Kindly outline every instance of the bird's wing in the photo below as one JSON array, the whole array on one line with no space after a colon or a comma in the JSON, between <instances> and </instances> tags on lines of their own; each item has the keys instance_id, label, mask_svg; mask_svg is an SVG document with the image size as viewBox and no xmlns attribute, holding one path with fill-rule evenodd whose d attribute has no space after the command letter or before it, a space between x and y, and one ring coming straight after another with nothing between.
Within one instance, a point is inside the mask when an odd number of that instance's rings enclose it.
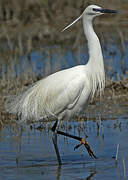
<instances>
[{"instance_id":1,"label":"bird's wing","mask_svg":"<svg viewBox=\"0 0 128 180\"><path fill-rule=\"evenodd\" d=\"M9 112L16 114L24 121L26 121L32 119L37 120L41 118L50 118L51 116L57 118L60 114L66 110L71 109L76 105L78 101L85 86L85 77L82 73L75 70L73 74L69 69L69 72L65 71L62 73L56 73L55 75L49 76L49 77L38 82L37 83L15 99L15 101L12 101L9 107Z\"/></svg>"},{"instance_id":2,"label":"bird's wing","mask_svg":"<svg viewBox=\"0 0 128 180\"><path fill-rule=\"evenodd\" d=\"M72 109L75 105L80 97L84 87L84 82L86 82L82 79L84 78L78 77L74 79L73 79L71 83L68 83L70 84L66 87L68 88L66 89L69 102L68 105L68 109Z\"/></svg>"},{"instance_id":3,"label":"bird's wing","mask_svg":"<svg viewBox=\"0 0 128 180\"><path fill-rule=\"evenodd\" d=\"M54 114L58 114L62 112L67 109L72 109L76 104L80 97L82 92L85 85L85 77L81 76L77 76L72 79L70 79L70 81L63 83L63 91L60 92L56 97L56 101L54 101L54 103L53 107L55 107L54 111L52 111L56 113Z\"/></svg>"}]
</instances>

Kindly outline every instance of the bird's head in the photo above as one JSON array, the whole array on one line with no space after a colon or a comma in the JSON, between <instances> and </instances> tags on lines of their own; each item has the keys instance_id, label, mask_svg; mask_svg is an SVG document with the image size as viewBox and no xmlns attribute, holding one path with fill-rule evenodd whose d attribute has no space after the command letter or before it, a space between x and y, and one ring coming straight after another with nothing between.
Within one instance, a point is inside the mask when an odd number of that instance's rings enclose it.
<instances>
[{"instance_id":1,"label":"bird's head","mask_svg":"<svg viewBox=\"0 0 128 180\"><path fill-rule=\"evenodd\" d=\"M117 10L105 9L96 5L91 5L89 6L84 10L83 15L89 16L89 17L93 18L100 15L104 14L113 13L117 13L118 11Z\"/></svg>"},{"instance_id":2,"label":"bird's head","mask_svg":"<svg viewBox=\"0 0 128 180\"><path fill-rule=\"evenodd\" d=\"M118 13L118 11L117 10L105 9L96 5L91 5L87 7L82 14L83 15L81 15L74 21L63 29L62 32L69 28L71 26L84 16L88 17L87 18L92 20L94 17L104 14L112 13L116 14L114 13Z\"/></svg>"}]
</instances>

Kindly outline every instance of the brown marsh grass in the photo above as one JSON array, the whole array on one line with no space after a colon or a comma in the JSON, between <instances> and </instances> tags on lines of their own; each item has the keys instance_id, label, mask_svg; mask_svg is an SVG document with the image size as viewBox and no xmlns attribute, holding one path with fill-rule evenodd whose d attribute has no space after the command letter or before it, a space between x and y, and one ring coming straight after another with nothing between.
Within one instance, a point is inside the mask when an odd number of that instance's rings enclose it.
<instances>
[{"instance_id":1,"label":"brown marsh grass","mask_svg":"<svg viewBox=\"0 0 128 180\"><path fill-rule=\"evenodd\" d=\"M127 21L128 15L128 0L111 0L111 4L106 0L98 1L100 0L89 0L85 1L81 0L77 1L69 0L41 0L43 1L38 0L34 1L35 0L20 0L16 1L14 0L8 1L0 0L0 66L1 73L0 82L0 111L1 123L9 117L5 111L4 107L4 103L7 97L14 94L17 94L28 87L31 84L44 77L42 73L39 77L34 73L31 65L25 72L25 73L17 77L14 68L14 64L18 63L21 56L25 54L29 56L31 52L36 50L40 52L43 45L47 46L48 45L60 44L64 47L71 44L73 49L75 50L77 45L85 42L83 31L80 22L75 25L75 28L71 28L67 33L60 34L61 29L69 23L74 19L81 14L86 6L90 4L97 4L106 8L116 9L120 11L120 14L113 16L105 16L98 18L95 23L96 27L95 28L102 42L105 43L114 39L116 39L116 42L119 46L123 55L124 49L124 41L128 41L128 25ZM106 87L102 101L105 102L107 98L109 101L107 105L106 112L110 102L115 101L123 101L126 105L126 100L128 96L128 79L125 78L117 82L107 79L106 83ZM94 100L91 104L92 105L99 101L100 96L96 96ZM50 63L45 71L45 75L48 75L50 71ZM5 73L5 69L7 69L7 74ZM60 68L58 63L57 69Z\"/></svg>"},{"instance_id":2,"label":"brown marsh grass","mask_svg":"<svg viewBox=\"0 0 128 180\"><path fill-rule=\"evenodd\" d=\"M41 0L43 1L38 0L34 1L35 0L27 0L29 1L21 0L16 1L14 0L8 1L0 0L0 42L7 44L7 49L1 47L0 55L2 53L7 54L8 50L12 55L17 54L22 54L25 52L27 53L43 44L51 44L60 43L65 44L70 43L76 45L78 41L81 42L83 41L83 31L81 27L79 29L80 23L76 23L75 28L72 28L66 33L61 34L60 32L63 28L65 26L82 13L85 7L90 4L97 4L102 6L106 8L116 9L120 11L120 14L113 16L103 16L97 19L95 23L96 25L96 29L99 34L105 38L113 30L117 36L119 36L120 41L128 39L127 33L127 29L122 27L127 27L128 23L127 22L128 14L127 12L128 8L128 4L127 0L119 1L121 0L111 0L111 4L106 0L99 1L97 0L85 0L87 1L80 0L79 2L71 0Z\"/></svg>"}]
</instances>

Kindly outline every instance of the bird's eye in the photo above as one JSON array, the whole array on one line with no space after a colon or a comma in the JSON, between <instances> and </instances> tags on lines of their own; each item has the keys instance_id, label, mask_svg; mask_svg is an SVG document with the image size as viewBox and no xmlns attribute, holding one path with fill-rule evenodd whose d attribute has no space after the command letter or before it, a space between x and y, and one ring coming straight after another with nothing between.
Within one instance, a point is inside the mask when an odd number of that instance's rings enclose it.
<instances>
[{"instance_id":1,"label":"bird's eye","mask_svg":"<svg viewBox=\"0 0 128 180\"><path fill-rule=\"evenodd\" d=\"M93 11L98 12L100 11L100 9L94 8L93 7Z\"/></svg>"}]
</instances>

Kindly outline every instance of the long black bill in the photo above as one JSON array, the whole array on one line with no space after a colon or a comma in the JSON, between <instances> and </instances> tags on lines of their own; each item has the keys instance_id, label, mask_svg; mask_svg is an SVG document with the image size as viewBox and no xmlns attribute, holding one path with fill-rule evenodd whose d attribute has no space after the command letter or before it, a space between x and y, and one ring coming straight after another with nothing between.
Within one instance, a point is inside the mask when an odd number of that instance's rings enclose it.
<instances>
[{"instance_id":1,"label":"long black bill","mask_svg":"<svg viewBox=\"0 0 128 180\"><path fill-rule=\"evenodd\" d=\"M98 12L98 11L102 13L118 13L118 11L117 10L105 9L100 8L102 9L93 8L93 10Z\"/></svg>"}]
</instances>

